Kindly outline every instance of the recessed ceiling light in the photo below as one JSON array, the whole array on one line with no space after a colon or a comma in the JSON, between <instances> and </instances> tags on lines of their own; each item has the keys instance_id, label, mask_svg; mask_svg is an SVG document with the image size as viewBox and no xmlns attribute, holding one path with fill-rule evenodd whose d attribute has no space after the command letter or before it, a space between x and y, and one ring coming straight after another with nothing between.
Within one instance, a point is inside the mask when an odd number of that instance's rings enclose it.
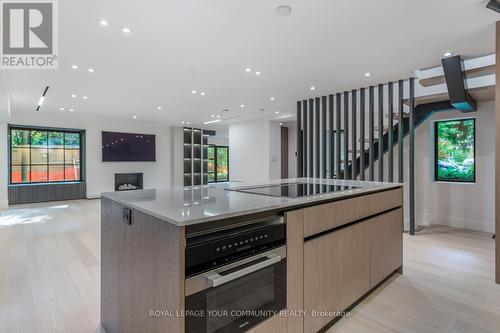
<instances>
[{"instance_id":1,"label":"recessed ceiling light","mask_svg":"<svg viewBox=\"0 0 500 333\"><path fill-rule=\"evenodd\" d=\"M214 118L216 116L213 114L212 113L211 118Z\"/></svg>"},{"instance_id":2,"label":"recessed ceiling light","mask_svg":"<svg viewBox=\"0 0 500 333\"><path fill-rule=\"evenodd\" d=\"M66 108L62 107L61 106L60 111L64 111L65 109Z\"/></svg>"},{"instance_id":3,"label":"recessed ceiling light","mask_svg":"<svg viewBox=\"0 0 500 333\"><path fill-rule=\"evenodd\" d=\"M192 94L196 94L196 90L192 90Z\"/></svg>"},{"instance_id":4,"label":"recessed ceiling light","mask_svg":"<svg viewBox=\"0 0 500 333\"><path fill-rule=\"evenodd\" d=\"M162 110L162 106L158 106L157 109L158 110Z\"/></svg>"},{"instance_id":5,"label":"recessed ceiling light","mask_svg":"<svg viewBox=\"0 0 500 333\"><path fill-rule=\"evenodd\" d=\"M217 115L217 118L221 118L221 116L219 115Z\"/></svg>"},{"instance_id":6,"label":"recessed ceiling light","mask_svg":"<svg viewBox=\"0 0 500 333\"><path fill-rule=\"evenodd\" d=\"M100 22L99 22L101 26L107 26L110 24L105 20L100 20Z\"/></svg>"},{"instance_id":7,"label":"recessed ceiling light","mask_svg":"<svg viewBox=\"0 0 500 333\"><path fill-rule=\"evenodd\" d=\"M260 71L256 71L255 74L257 75L261 75L261 72Z\"/></svg>"},{"instance_id":8,"label":"recessed ceiling light","mask_svg":"<svg viewBox=\"0 0 500 333\"><path fill-rule=\"evenodd\" d=\"M241 104L240 107L243 108L246 106L243 104Z\"/></svg>"},{"instance_id":9,"label":"recessed ceiling light","mask_svg":"<svg viewBox=\"0 0 500 333\"><path fill-rule=\"evenodd\" d=\"M185 124L185 122L183 121L181 121L181 124Z\"/></svg>"},{"instance_id":10,"label":"recessed ceiling light","mask_svg":"<svg viewBox=\"0 0 500 333\"><path fill-rule=\"evenodd\" d=\"M73 68L71 69L78 69L78 67L79 66L75 65L70 66Z\"/></svg>"},{"instance_id":11,"label":"recessed ceiling light","mask_svg":"<svg viewBox=\"0 0 500 333\"><path fill-rule=\"evenodd\" d=\"M205 96L205 92L203 92L199 93L203 96Z\"/></svg>"},{"instance_id":12,"label":"recessed ceiling light","mask_svg":"<svg viewBox=\"0 0 500 333\"><path fill-rule=\"evenodd\" d=\"M78 96L76 94L72 94L71 96L72 98L76 98Z\"/></svg>"},{"instance_id":13,"label":"recessed ceiling light","mask_svg":"<svg viewBox=\"0 0 500 333\"><path fill-rule=\"evenodd\" d=\"M452 56L452 52L448 51L443 54L444 57L448 57Z\"/></svg>"},{"instance_id":14,"label":"recessed ceiling light","mask_svg":"<svg viewBox=\"0 0 500 333\"><path fill-rule=\"evenodd\" d=\"M275 97L271 97L270 100L273 101L275 100Z\"/></svg>"},{"instance_id":15,"label":"recessed ceiling light","mask_svg":"<svg viewBox=\"0 0 500 333\"><path fill-rule=\"evenodd\" d=\"M366 77L370 77L371 75L371 73L367 72L363 75Z\"/></svg>"},{"instance_id":16,"label":"recessed ceiling light","mask_svg":"<svg viewBox=\"0 0 500 333\"><path fill-rule=\"evenodd\" d=\"M251 68L246 68L245 71L247 72L251 72Z\"/></svg>"},{"instance_id":17,"label":"recessed ceiling light","mask_svg":"<svg viewBox=\"0 0 500 333\"><path fill-rule=\"evenodd\" d=\"M279 6L275 9L275 13L280 16L287 16L291 14L292 10L290 6L282 5L283 6Z\"/></svg>"},{"instance_id":18,"label":"recessed ceiling light","mask_svg":"<svg viewBox=\"0 0 500 333\"><path fill-rule=\"evenodd\" d=\"M122 27L122 32L127 33L127 34L131 33L131 32L130 28L126 27L124 27L123 29Z\"/></svg>"},{"instance_id":19,"label":"recessed ceiling light","mask_svg":"<svg viewBox=\"0 0 500 333\"><path fill-rule=\"evenodd\" d=\"M85 100L87 100L89 98L86 96L81 97Z\"/></svg>"},{"instance_id":20,"label":"recessed ceiling light","mask_svg":"<svg viewBox=\"0 0 500 333\"><path fill-rule=\"evenodd\" d=\"M137 119L137 115L136 117L134 114L133 119Z\"/></svg>"},{"instance_id":21,"label":"recessed ceiling light","mask_svg":"<svg viewBox=\"0 0 500 333\"><path fill-rule=\"evenodd\" d=\"M76 111L72 108L70 108L69 111L71 112Z\"/></svg>"},{"instance_id":22,"label":"recessed ceiling light","mask_svg":"<svg viewBox=\"0 0 500 333\"><path fill-rule=\"evenodd\" d=\"M279 111L275 111L275 114L279 114Z\"/></svg>"},{"instance_id":23,"label":"recessed ceiling light","mask_svg":"<svg viewBox=\"0 0 500 333\"><path fill-rule=\"evenodd\" d=\"M187 125L191 125L190 124L189 120L188 122L186 122Z\"/></svg>"},{"instance_id":24,"label":"recessed ceiling light","mask_svg":"<svg viewBox=\"0 0 500 333\"><path fill-rule=\"evenodd\" d=\"M89 67L88 72L93 73L96 71L92 68L90 68Z\"/></svg>"},{"instance_id":25,"label":"recessed ceiling light","mask_svg":"<svg viewBox=\"0 0 500 333\"><path fill-rule=\"evenodd\" d=\"M312 91L316 89L313 85L312 87L311 85L310 90L312 90Z\"/></svg>"},{"instance_id":26,"label":"recessed ceiling light","mask_svg":"<svg viewBox=\"0 0 500 333\"><path fill-rule=\"evenodd\" d=\"M280 126L283 126L283 124L284 123L280 122Z\"/></svg>"}]
</instances>

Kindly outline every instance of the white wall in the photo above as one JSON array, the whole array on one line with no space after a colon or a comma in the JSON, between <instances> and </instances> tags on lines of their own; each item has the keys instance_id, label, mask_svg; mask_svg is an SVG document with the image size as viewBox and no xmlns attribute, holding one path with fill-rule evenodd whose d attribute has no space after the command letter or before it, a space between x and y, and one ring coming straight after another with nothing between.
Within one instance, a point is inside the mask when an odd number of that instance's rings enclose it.
<instances>
[{"instance_id":1,"label":"white wall","mask_svg":"<svg viewBox=\"0 0 500 333\"><path fill-rule=\"evenodd\" d=\"M88 198L99 197L101 192L114 191L114 173L140 172L144 173L144 188L151 188L168 187L171 183L171 141L170 128L166 126L161 126L154 124L131 121L125 121L82 117L75 114L70 116L48 114L39 112L27 115L15 115L2 121L0 129L0 161L7 161L7 124L11 124L31 126L42 126L68 128L82 129L86 130L86 170L87 194ZM102 162L101 149L101 131L117 131L150 134L156 134L156 162ZM6 205L7 199L8 173L7 163L0 163L0 204Z\"/></svg>"},{"instance_id":2,"label":"white wall","mask_svg":"<svg viewBox=\"0 0 500 333\"><path fill-rule=\"evenodd\" d=\"M494 172L495 164L494 156L495 140L495 114L494 101L478 103L478 112L467 114L457 111L437 113L429 120L417 128L415 135L415 171L416 195L415 202L417 224L424 224L436 223L490 232L494 232L494 182L495 176ZM433 120L460 118L469 118L470 116L476 118L476 184L466 184L434 182L432 169L433 147L431 136L433 129Z\"/></svg>"},{"instance_id":3,"label":"white wall","mask_svg":"<svg viewBox=\"0 0 500 333\"><path fill-rule=\"evenodd\" d=\"M230 173L230 181L250 183L255 182L262 182L271 179L280 179L280 128L279 123L274 123L267 120L254 120L250 121L229 125Z\"/></svg>"}]
</instances>

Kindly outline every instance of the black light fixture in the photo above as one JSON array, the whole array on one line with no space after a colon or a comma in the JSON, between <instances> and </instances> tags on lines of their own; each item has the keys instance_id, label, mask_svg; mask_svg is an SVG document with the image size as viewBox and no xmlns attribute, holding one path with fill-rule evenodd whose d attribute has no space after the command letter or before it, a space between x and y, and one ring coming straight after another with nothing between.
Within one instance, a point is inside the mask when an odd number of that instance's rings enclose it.
<instances>
[{"instance_id":1,"label":"black light fixture","mask_svg":"<svg viewBox=\"0 0 500 333\"><path fill-rule=\"evenodd\" d=\"M500 0L490 0L488 4L487 3L487 8L488 8L497 12L500 13Z\"/></svg>"}]
</instances>

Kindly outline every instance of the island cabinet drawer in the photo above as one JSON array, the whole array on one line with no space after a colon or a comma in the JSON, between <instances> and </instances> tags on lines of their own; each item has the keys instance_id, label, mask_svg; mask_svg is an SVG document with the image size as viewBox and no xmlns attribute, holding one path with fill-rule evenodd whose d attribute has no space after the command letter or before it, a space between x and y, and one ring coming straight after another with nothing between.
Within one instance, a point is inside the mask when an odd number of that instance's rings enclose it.
<instances>
[{"instance_id":1,"label":"island cabinet drawer","mask_svg":"<svg viewBox=\"0 0 500 333\"><path fill-rule=\"evenodd\" d=\"M304 237L308 237L343 225L376 214L389 210L396 207L402 206L403 202L403 198L402 187L397 189L385 191L337 201L316 206L310 207L304 209Z\"/></svg>"}]
</instances>

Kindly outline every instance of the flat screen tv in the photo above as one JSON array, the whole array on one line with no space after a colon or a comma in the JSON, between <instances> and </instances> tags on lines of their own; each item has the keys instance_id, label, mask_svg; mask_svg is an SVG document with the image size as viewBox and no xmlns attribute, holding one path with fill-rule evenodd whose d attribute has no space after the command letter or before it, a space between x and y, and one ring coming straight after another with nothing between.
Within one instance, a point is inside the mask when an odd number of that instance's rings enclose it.
<instances>
[{"instance_id":1,"label":"flat screen tv","mask_svg":"<svg viewBox=\"0 0 500 333\"><path fill-rule=\"evenodd\" d=\"M114 132L106 132L102 131L102 162L121 162L144 161L156 161L155 135L145 134L124 133Z\"/></svg>"}]
</instances>

